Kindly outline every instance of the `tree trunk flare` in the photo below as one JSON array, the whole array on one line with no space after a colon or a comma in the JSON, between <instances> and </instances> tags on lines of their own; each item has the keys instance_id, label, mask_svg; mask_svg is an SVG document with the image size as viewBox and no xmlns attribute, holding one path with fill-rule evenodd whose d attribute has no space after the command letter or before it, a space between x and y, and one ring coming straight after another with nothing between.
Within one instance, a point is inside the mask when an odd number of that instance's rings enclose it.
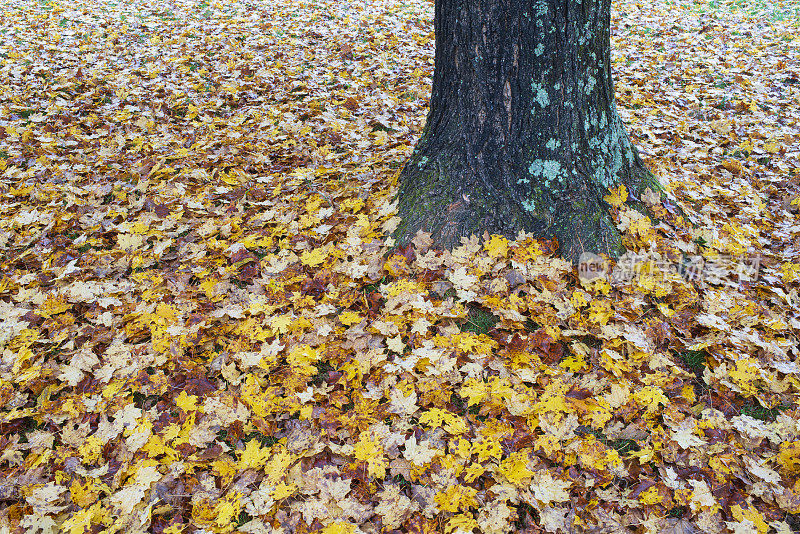
<instances>
[{"instance_id":1,"label":"tree trunk flare","mask_svg":"<svg viewBox=\"0 0 800 534\"><path fill-rule=\"evenodd\" d=\"M564 257L575 261L583 251L602 252L617 257L622 251L620 237L603 200L609 189L624 184L636 199L645 188L661 189L652 174L645 168L628 137L615 105L610 60L610 0L435 0L435 69L429 113L424 131L400 176L399 213L402 221L395 234L399 244L407 243L420 229L432 234L435 245L448 249L459 244L461 237L486 231L514 238L521 229L540 237L557 237Z\"/></svg>"}]
</instances>

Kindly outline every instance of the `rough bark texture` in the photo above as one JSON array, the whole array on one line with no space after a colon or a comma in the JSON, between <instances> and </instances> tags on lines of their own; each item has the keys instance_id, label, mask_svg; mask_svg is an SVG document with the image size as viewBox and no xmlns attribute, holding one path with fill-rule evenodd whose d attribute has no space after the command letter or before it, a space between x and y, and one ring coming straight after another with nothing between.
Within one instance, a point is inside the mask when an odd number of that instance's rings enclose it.
<instances>
[{"instance_id":1,"label":"rough bark texture","mask_svg":"<svg viewBox=\"0 0 800 534\"><path fill-rule=\"evenodd\" d=\"M435 244L447 249L460 243L460 237L487 231L514 237L522 229L543 237L557 236L563 256L575 260L583 251L604 252L616 257L621 251L620 238L602 199L610 188L624 183L636 198L645 187L658 188L656 180L645 168L629 140L614 103L610 55L610 0L436 0L435 15L436 50L433 87L426 127L400 178L399 211L402 222L395 236L402 245L421 229L432 233Z\"/></svg>"}]
</instances>

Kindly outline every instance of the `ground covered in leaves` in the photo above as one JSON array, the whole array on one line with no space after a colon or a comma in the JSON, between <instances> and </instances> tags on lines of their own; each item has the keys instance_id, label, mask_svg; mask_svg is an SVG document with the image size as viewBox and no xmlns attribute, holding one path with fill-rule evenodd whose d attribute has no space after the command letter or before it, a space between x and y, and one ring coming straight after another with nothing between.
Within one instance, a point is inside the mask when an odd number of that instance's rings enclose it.
<instances>
[{"instance_id":1,"label":"ground covered in leaves","mask_svg":"<svg viewBox=\"0 0 800 534\"><path fill-rule=\"evenodd\" d=\"M797 2L616 2L612 23L619 108L649 165L671 193L652 221L623 207L624 189L607 196L630 250L639 251L634 276L581 282L574 267L553 256L551 244L523 235L515 241L482 235L445 254L431 250L421 234L409 248L390 256L396 176L423 125L432 72L432 3L421 1L125 1L0 1L0 532L308 533L403 532L787 532L800 530L800 365L798 171L800 160L798 13ZM740 267L760 256L758 278Z\"/></svg>"}]
</instances>

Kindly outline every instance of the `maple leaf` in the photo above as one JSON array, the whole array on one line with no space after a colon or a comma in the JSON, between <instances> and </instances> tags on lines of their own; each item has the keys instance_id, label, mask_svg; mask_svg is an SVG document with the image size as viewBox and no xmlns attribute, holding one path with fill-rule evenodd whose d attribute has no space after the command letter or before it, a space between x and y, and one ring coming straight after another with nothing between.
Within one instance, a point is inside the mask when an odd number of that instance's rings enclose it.
<instances>
[{"instance_id":1,"label":"maple leaf","mask_svg":"<svg viewBox=\"0 0 800 534\"><path fill-rule=\"evenodd\" d=\"M533 494L536 499L544 504L548 504L552 502L563 502L570 500L569 492L565 490L570 488L572 484L568 481L553 478L551 474L547 471L537 471L533 476L533 480L530 487Z\"/></svg>"},{"instance_id":2,"label":"maple leaf","mask_svg":"<svg viewBox=\"0 0 800 534\"><path fill-rule=\"evenodd\" d=\"M628 199L628 194L626 186L622 184L615 189L609 189L609 195L603 197L604 201L608 202L612 207L617 208L621 207Z\"/></svg>"},{"instance_id":3,"label":"maple leaf","mask_svg":"<svg viewBox=\"0 0 800 534\"><path fill-rule=\"evenodd\" d=\"M59 512L65 508L65 506L54 505L55 501L59 500L61 494L66 491L66 488L53 482L33 488L26 498L26 502L33 507L34 511L37 515L42 514L50 514Z\"/></svg>"},{"instance_id":4,"label":"maple leaf","mask_svg":"<svg viewBox=\"0 0 800 534\"><path fill-rule=\"evenodd\" d=\"M412 435L411 437L406 440L403 455L408 461L421 466L431 462L435 457L443 455L445 451L432 447L429 441L418 442L416 437Z\"/></svg>"},{"instance_id":5,"label":"maple leaf","mask_svg":"<svg viewBox=\"0 0 800 534\"><path fill-rule=\"evenodd\" d=\"M648 412L655 412L658 408L659 405L669 405L669 400L660 389L654 386L647 386L637 391L633 396L633 399L642 406L645 407Z\"/></svg>"},{"instance_id":6,"label":"maple leaf","mask_svg":"<svg viewBox=\"0 0 800 534\"><path fill-rule=\"evenodd\" d=\"M478 523L471 514L466 513L462 513L453 516L448 522L445 528L446 534L456 534L469 533L474 531L474 529L479 527Z\"/></svg>"},{"instance_id":7,"label":"maple leaf","mask_svg":"<svg viewBox=\"0 0 800 534\"><path fill-rule=\"evenodd\" d=\"M97 502L91 506L77 511L73 516L69 518L61 525L64 532L69 532L69 534L81 534L93 524L99 524L106 525L110 524L111 520L109 512L103 508L101 503Z\"/></svg>"},{"instance_id":8,"label":"maple leaf","mask_svg":"<svg viewBox=\"0 0 800 534\"><path fill-rule=\"evenodd\" d=\"M182 391L175 400L177 406L185 412L189 412L198 411L202 409L197 405L198 399L196 395L188 395L186 391Z\"/></svg>"},{"instance_id":9,"label":"maple leaf","mask_svg":"<svg viewBox=\"0 0 800 534\"><path fill-rule=\"evenodd\" d=\"M461 434L467 431L468 426L464 420L456 415L447 411L438 408L434 408L425 412L421 415L419 420L420 424L424 424L436 427L443 427L449 434Z\"/></svg>"},{"instance_id":10,"label":"maple leaf","mask_svg":"<svg viewBox=\"0 0 800 534\"><path fill-rule=\"evenodd\" d=\"M490 240L485 243L485 247L490 257L497 258L504 258L507 256L509 243L507 239L501 236L496 235L492 235Z\"/></svg>"},{"instance_id":11,"label":"maple leaf","mask_svg":"<svg viewBox=\"0 0 800 534\"><path fill-rule=\"evenodd\" d=\"M40 515L35 513L24 516L20 522L20 525L28 529L29 532L37 533L41 531L42 534L56 534L58 531L58 525L52 517L48 515Z\"/></svg>"},{"instance_id":12,"label":"maple leaf","mask_svg":"<svg viewBox=\"0 0 800 534\"><path fill-rule=\"evenodd\" d=\"M242 468L258 468L264 466L269 455L269 449L262 449L259 441L255 439L252 439L247 442L243 451L241 451L239 462Z\"/></svg>"},{"instance_id":13,"label":"maple leaf","mask_svg":"<svg viewBox=\"0 0 800 534\"><path fill-rule=\"evenodd\" d=\"M355 444L354 452L356 459L367 462L367 469L369 476L374 477L382 478L385 474L387 463L383 455L384 452L379 439L371 439L368 433L362 432L359 437L359 441Z\"/></svg>"},{"instance_id":14,"label":"maple leaf","mask_svg":"<svg viewBox=\"0 0 800 534\"><path fill-rule=\"evenodd\" d=\"M528 454L524 451L518 451L509 455L501 461L497 472L501 474L513 484L518 486L522 485L535 474L528 468Z\"/></svg>"},{"instance_id":15,"label":"maple leaf","mask_svg":"<svg viewBox=\"0 0 800 534\"><path fill-rule=\"evenodd\" d=\"M321 352L320 348L314 348L308 345L301 344L294 347L287 356L288 363L300 373L311 375L315 372L315 368L312 364L317 362L321 356Z\"/></svg>"},{"instance_id":16,"label":"maple leaf","mask_svg":"<svg viewBox=\"0 0 800 534\"><path fill-rule=\"evenodd\" d=\"M338 521L323 528L321 532L324 534L354 534L357 530L356 526L350 523Z\"/></svg>"},{"instance_id":17,"label":"maple leaf","mask_svg":"<svg viewBox=\"0 0 800 534\"><path fill-rule=\"evenodd\" d=\"M676 428L672 437L678 444L682 448L687 449L693 446L697 446L705 444L707 442L701 438L694 432L695 428L694 422L690 420L686 420Z\"/></svg>"},{"instance_id":18,"label":"maple leaf","mask_svg":"<svg viewBox=\"0 0 800 534\"><path fill-rule=\"evenodd\" d=\"M407 394L404 394L401 390L396 390L390 397L390 411L402 415L408 415L412 414L418 410L417 402L418 398L416 392L412 390Z\"/></svg>"},{"instance_id":19,"label":"maple leaf","mask_svg":"<svg viewBox=\"0 0 800 534\"><path fill-rule=\"evenodd\" d=\"M477 490L471 487L459 485L455 485L449 487L444 491L436 495L435 500L439 508L445 511L452 512L456 512L467 509L477 504L475 498L477 494Z\"/></svg>"},{"instance_id":20,"label":"maple leaf","mask_svg":"<svg viewBox=\"0 0 800 534\"><path fill-rule=\"evenodd\" d=\"M784 442L780 444L780 452L778 456L778 460L781 466L786 470L790 472L800 472L800 441L794 441L792 442Z\"/></svg>"},{"instance_id":21,"label":"maple leaf","mask_svg":"<svg viewBox=\"0 0 800 534\"><path fill-rule=\"evenodd\" d=\"M399 485L393 484L386 484L378 496L380 502L375 508L375 512L380 515L384 526L390 529L396 529L400 527L406 518L419 509L419 505L406 496L402 494L402 489Z\"/></svg>"}]
</instances>

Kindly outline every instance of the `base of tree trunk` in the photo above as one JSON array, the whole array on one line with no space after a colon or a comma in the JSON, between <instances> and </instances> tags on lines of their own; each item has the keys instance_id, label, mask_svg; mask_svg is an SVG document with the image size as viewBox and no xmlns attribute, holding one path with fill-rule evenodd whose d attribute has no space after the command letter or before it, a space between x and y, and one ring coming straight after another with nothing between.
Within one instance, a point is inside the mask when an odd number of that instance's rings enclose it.
<instances>
[{"instance_id":1,"label":"base of tree trunk","mask_svg":"<svg viewBox=\"0 0 800 534\"><path fill-rule=\"evenodd\" d=\"M503 169L479 169L466 163L465 158L447 154L446 149L431 148L414 154L401 173L398 212L401 222L394 234L397 245L405 245L421 230L431 234L435 247L448 250L460 244L462 238L472 235L497 234L513 239L523 230L540 238L557 238L559 245L559 255L575 263L583 252L603 253L616 258L624 252L620 235L609 213L609 205L602 199L609 191L588 176L577 177L557 194L543 187L533 197L539 201L530 202L530 189L526 199L520 199L516 187L502 188L503 183L515 184L528 174L510 175L506 166L506 176L500 181L496 177ZM629 193L628 205L646 214L646 206L637 200L646 189L661 191L659 183L637 156L624 174L628 178L623 181ZM482 175L495 176L490 184L481 179ZM431 153L431 158L420 154Z\"/></svg>"}]
</instances>

